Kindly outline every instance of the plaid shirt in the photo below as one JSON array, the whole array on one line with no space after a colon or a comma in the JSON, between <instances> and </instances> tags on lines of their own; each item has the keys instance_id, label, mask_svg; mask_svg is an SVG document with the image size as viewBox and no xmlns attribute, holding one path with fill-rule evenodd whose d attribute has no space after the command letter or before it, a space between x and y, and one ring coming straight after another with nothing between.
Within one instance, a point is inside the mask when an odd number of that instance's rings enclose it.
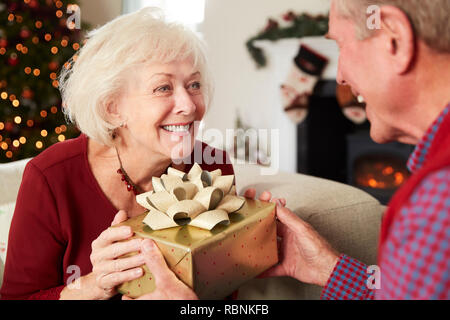
<instances>
[{"instance_id":1,"label":"plaid shirt","mask_svg":"<svg viewBox=\"0 0 450 320\"><path fill-rule=\"evenodd\" d=\"M417 188L399 212L384 246L379 271L379 288L370 285L375 278L375 273L362 263L345 255L342 255L322 292L321 299L379 299L384 300L397 299L450 299L450 166L427 176ZM445 117L450 115L450 104L432 125L409 159L408 168L413 173L421 169L427 160L427 154L434 137Z\"/></svg>"}]
</instances>

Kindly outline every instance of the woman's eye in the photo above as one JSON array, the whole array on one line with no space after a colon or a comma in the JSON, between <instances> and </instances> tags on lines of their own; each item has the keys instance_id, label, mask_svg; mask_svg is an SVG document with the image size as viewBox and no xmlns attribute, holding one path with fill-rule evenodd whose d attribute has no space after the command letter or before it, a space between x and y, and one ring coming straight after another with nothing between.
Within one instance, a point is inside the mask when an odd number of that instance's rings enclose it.
<instances>
[{"instance_id":1,"label":"woman's eye","mask_svg":"<svg viewBox=\"0 0 450 320\"><path fill-rule=\"evenodd\" d=\"M154 93L156 92L160 92L164 93L170 91L170 89L171 89L169 85L165 85L167 86L162 86L155 89L154 92Z\"/></svg>"},{"instance_id":2,"label":"woman's eye","mask_svg":"<svg viewBox=\"0 0 450 320\"><path fill-rule=\"evenodd\" d=\"M193 89L198 90L202 87L201 86L200 82L195 82L191 84L190 83L190 87Z\"/></svg>"}]
</instances>

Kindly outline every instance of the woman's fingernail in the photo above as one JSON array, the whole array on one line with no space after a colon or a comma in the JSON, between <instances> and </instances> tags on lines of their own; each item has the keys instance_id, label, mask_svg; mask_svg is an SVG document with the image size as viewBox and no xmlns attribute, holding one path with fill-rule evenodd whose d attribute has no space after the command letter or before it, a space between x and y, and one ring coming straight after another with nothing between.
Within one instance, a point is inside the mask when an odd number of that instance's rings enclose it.
<instances>
[{"instance_id":1,"label":"woman's fingernail","mask_svg":"<svg viewBox=\"0 0 450 320\"><path fill-rule=\"evenodd\" d=\"M137 276L142 274L142 270L143 269L139 268L135 270L134 271L133 273Z\"/></svg>"}]
</instances>

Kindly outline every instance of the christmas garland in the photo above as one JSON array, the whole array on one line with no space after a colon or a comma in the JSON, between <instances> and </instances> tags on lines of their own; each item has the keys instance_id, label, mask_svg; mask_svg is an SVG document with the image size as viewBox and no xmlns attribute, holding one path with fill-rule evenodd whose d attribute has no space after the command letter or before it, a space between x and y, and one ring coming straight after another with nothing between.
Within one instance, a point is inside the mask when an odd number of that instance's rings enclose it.
<instances>
[{"instance_id":1,"label":"christmas garland","mask_svg":"<svg viewBox=\"0 0 450 320\"><path fill-rule=\"evenodd\" d=\"M296 14L291 11L281 16L281 19L277 19L269 18L267 25L259 34L251 38L246 42L246 46L251 56L256 63L258 68L265 67L267 60L263 50L255 46L254 42L258 40L269 40L274 41L285 38L299 38L309 36L318 36L325 35L328 31L328 16L321 15L313 16L306 14Z\"/></svg>"}]
</instances>

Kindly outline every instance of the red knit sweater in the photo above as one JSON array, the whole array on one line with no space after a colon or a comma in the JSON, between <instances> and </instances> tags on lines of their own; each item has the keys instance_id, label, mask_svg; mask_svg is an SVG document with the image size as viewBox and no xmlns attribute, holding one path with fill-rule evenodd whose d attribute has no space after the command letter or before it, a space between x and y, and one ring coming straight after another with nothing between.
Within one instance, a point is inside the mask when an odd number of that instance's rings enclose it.
<instances>
[{"instance_id":1,"label":"red knit sweater","mask_svg":"<svg viewBox=\"0 0 450 320\"><path fill-rule=\"evenodd\" d=\"M30 161L25 168L10 229L4 277L1 295L1 299L58 299L69 277L73 278L74 272L70 266L78 266L82 277L92 271L90 259L92 241L111 224L113 218L120 208L115 208L105 195L94 177L87 160L87 145L88 139L83 133L78 138L59 143L49 148ZM232 164L201 164L202 169L211 171L220 168L224 175L234 174ZM202 144L202 150L206 148L207 144ZM213 149L213 154L218 150Z\"/></svg>"}]
</instances>

